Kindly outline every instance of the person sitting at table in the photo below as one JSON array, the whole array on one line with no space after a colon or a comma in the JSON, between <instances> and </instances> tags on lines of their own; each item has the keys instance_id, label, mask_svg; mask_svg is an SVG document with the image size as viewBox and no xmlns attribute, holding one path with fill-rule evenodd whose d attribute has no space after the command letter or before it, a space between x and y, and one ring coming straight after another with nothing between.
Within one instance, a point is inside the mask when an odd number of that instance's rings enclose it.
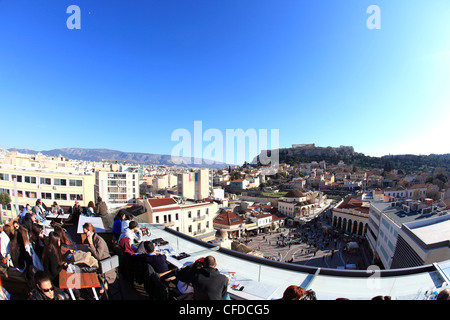
<instances>
[{"instance_id":1,"label":"person sitting at table","mask_svg":"<svg viewBox=\"0 0 450 320\"><path fill-rule=\"evenodd\" d=\"M91 217L95 217L96 215L94 210L95 206L93 201L89 201L87 208L86 215L86 216Z\"/></svg>"},{"instance_id":2,"label":"person sitting at table","mask_svg":"<svg viewBox=\"0 0 450 320\"><path fill-rule=\"evenodd\" d=\"M228 279L225 275L221 274L217 268L216 259L212 256L207 256L204 260L204 265L200 270L190 269L183 273L178 273L178 279L184 282L192 283L194 290L194 300L221 300L226 298L228 294L227 292L228 286Z\"/></svg>"},{"instance_id":3,"label":"person sitting at table","mask_svg":"<svg viewBox=\"0 0 450 320\"><path fill-rule=\"evenodd\" d=\"M182 294L183 299L190 300L194 299L193 298L193 294L194 290L192 284L192 283L182 281L177 276L177 287L178 291ZM186 272L189 272L192 268L192 272L196 272L202 268L203 268L204 262L204 258L200 258L190 265L184 267L180 270L178 274L182 274Z\"/></svg>"},{"instance_id":4,"label":"person sitting at table","mask_svg":"<svg viewBox=\"0 0 450 320\"><path fill-rule=\"evenodd\" d=\"M134 270L135 268L134 257L136 254L131 247L131 240L127 237L122 237L118 245L121 251L121 259L120 268L121 272L124 276L125 280L127 280L132 285L134 281L134 274L135 274Z\"/></svg>"},{"instance_id":5,"label":"person sitting at table","mask_svg":"<svg viewBox=\"0 0 450 320\"><path fill-rule=\"evenodd\" d=\"M143 246L145 250L145 254L141 254L137 256L135 260L137 260L141 262L150 264L157 273L163 273L169 270L167 259L165 254L158 254L155 252L155 248L154 244L150 241L144 241Z\"/></svg>"},{"instance_id":6,"label":"person sitting at table","mask_svg":"<svg viewBox=\"0 0 450 320\"><path fill-rule=\"evenodd\" d=\"M37 219L37 216L35 212L31 212L26 215L22 222L22 226L25 227L30 233L32 230L33 224L35 224Z\"/></svg>"},{"instance_id":7,"label":"person sitting at table","mask_svg":"<svg viewBox=\"0 0 450 320\"><path fill-rule=\"evenodd\" d=\"M96 233L94 226L90 223L85 223L83 226L83 231L86 237L83 243L88 245L88 247L92 255L99 261L106 259L111 257L106 241ZM104 290L108 290L109 286L115 283L116 279L116 270L112 269L103 274L99 276L102 284L102 288L100 290L100 294L102 294Z\"/></svg>"},{"instance_id":8,"label":"person sitting at table","mask_svg":"<svg viewBox=\"0 0 450 320\"><path fill-rule=\"evenodd\" d=\"M26 272L30 271L31 266L33 265L31 247L30 249L31 244L30 243L28 234L29 234L28 230L22 226L18 226L20 227L15 231L14 237L11 242L10 247L11 245L11 252L14 266L27 275Z\"/></svg>"},{"instance_id":9,"label":"person sitting at table","mask_svg":"<svg viewBox=\"0 0 450 320\"><path fill-rule=\"evenodd\" d=\"M58 205L56 201L54 201L52 206L51 207L51 212L56 215L61 214L63 214L63 209Z\"/></svg>"},{"instance_id":10,"label":"person sitting at table","mask_svg":"<svg viewBox=\"0 0 450 320\"><path fill-rule=\"evenodd\" d=\"M60 237L61 241L61 246L63 250L63 254L73 243L66 231L60 226L59 225L55 225L54 228L54 232Z\"/></svg>"},{"instance_id":11,"label":"person sitting at table","mask_svg":"<svg viewBox=\"0 0 450 320\"><path fill-rule=\"evenodd\" d=\"M42 255L45 244L46 239L45 238L44 231L42 226L38 224L33 224L31 233L30 234L31 245L33 246L34 251L41 260L42 262Z\"/></svg>"},{"instance_id":12,"label":"person sitting at table","mask_svg":"<svg viewBox=\"0 0 450 320\"><path fill-rule=\"evenodd\" d=\"M115 217L112 229L114 239L116 242L120 238L121 232L122 223L125 218L125 214L123 211L119 211Z\"/></svg>"},{"instance_id":13,"label":"person sitting at table","mask_svg":"<svg viewBox=\"0 0 450 320\"><path fill-rule=\"evenodd\" d=\"M34 278L35 288L31 292L31 294L28 300L68 300L69 296L62 290L57 288L51 283L50 279L46 273L39 270L35 273Z\"/></svg>"},{"instance_id":14,"label":"person sitting at table","mask_svg":"<svg viewBox=\"0 0 450 320\"><path fill-rule=\"evenodd\" d=\"M11 256L11 246L10 248L11 238L15 235L12 233L12 229L10 225L6 224L3 226L3 230L0 233L0 253L2 257L4 266L6 268L13 267L13 264Z\"/></svg>"},{"instance_id":15,"label":"person sitting at table","mask_svg":"<svg viewBox=\"0 0 450 320\"><path fill-rule=\"evenodd\" d=\"M78 200L76 200L74 205L72 208L72 212L71 216L69 220L69 222L71 222L75 224L78 224L78 221L80 216L83 212L83 210Z\"/></svg>"},{"instance_id":16,"label":"person sitting at table","mask_svg":"<svg viewBox=\"0 0 450 320\"><path fill-rule=\"evenodd\" d=\"M142 232L139 228L138 224L136 221L132 220L129 224L127 229L124 230L121 234L119 238L119 244L123 237L125 237L129 239L131 247L134 252L138 251L138 247L136 244L140 242L142 238L143 237Z\"/></svg>"},{"instance_id":17,"label":"person sitting at table","mask_svg":"<svg viewBox=\"0 0 450 320\"><path fill-rule=\"evenodd\" d=\"M28 213L31 213L32 208L30 208L32 207L28 204L27 203L23 210L19 218L18 222L21 223L22 223L23 220Z\"/></svg>"},{"instance_id":18,"label":"person sitting at table","mask_svg":"<svg viewBox=\"0 0 450 320\"><path fill-rule=\"evenodd\" d=\"M105 216L108 214L107 210L107 206L105 202L104 202L100 196L97 199L97 205L95 208L95 213L100 216Z\"/></svg>"},{"instance_id":19,"label":"person sitting at table","mask_svg":"<svg viewBox=\"0 0 450 320\"><path fill-rule=\"evenodd\" d=\"M42 221L45 219L46 211L41 200L39 198L37 201L36 199L36 204L32 209L32 213L33 211L36 215L36 220L38 221Z\"/></svg>"},{"instance_id":20,"label":"person sitting at table","mask_svg":"<svg viewBox=\"0 0 450 320\"><path fill-rule=\"evenodd\" d=\"M65 260L68 254L73 253L73 250L68 250L63 256L61 248L61 240L57 233L53 231L49 234L48 240L44 248L43 252L42 263L45 271L54 285L59 287L59 274L63 268L66 269L68 265L64 260Z\"/></svg>"}]
</instances>

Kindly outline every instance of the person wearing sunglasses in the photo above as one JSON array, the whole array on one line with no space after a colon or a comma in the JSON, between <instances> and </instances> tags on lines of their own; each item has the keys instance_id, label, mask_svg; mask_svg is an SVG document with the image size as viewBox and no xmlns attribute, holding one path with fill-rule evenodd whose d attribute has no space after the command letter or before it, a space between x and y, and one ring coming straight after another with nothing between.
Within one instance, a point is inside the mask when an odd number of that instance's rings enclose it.
<instances>
[{"instance_id":1,"label":"person wearing sunglasses","mask_svg":"<svg viewBox=\"0 0 450 320\"><path fill-rule=\"evenodd\" d=\"M34 278L35 286L31 293L29 300L68 300L69 298L65 292L58 288L54 287L48 276L45 272L38 270L35 274Z\"/></svg>"}]
</instances>

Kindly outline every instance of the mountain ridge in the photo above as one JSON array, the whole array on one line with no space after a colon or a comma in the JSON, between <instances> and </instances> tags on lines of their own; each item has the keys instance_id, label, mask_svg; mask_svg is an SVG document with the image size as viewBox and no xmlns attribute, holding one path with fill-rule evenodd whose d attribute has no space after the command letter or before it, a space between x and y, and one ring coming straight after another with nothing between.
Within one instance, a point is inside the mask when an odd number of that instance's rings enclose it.
<instances>
[{"instance_id":1,"label":"mountain ridge","mask_svg":"<svg viewBox=\"0 0 450 320\"><path fill-rule=\"evenodd\" d=\"M163 154L158 154L138 152L126 152L118 150L103 148L59 148L48 150L42 150L40 151L23 148L11 148L7 151L16 151L21 153L32 154L40 153L47 156L63 156L69 159L89 161L114 161L132 163L143 165L156 165L179 166L199 168L224 168L227 164L210 160L185 157L174 156Z\"/></svg>"}]
</instances>

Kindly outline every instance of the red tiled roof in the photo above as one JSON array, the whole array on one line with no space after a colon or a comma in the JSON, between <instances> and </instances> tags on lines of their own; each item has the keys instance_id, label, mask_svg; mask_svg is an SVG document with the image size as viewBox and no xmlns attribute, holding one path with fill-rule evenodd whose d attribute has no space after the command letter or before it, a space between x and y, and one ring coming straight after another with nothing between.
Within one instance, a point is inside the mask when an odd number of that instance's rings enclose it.
<instances>
[{"instance_id":1,"label":"red tiled roof","mask_svg":"<svg viewBox=\"0 0 450 320\"><path fill-rule=\"evenodd\" d=\"M172 198L150 198L152 199L147 199L151 207L154 208L162 206L172 205L176 205L178 203Z\"/></svg>"},{"instance_id":2,"label":"red tiled roof","mask_svg":"<svg viewBox=\"0 0 450 320\"><path fill-rule=\"evenodd\" d=\"M230 226L232 225L236 225L243 224L244 222L237 214L231 211L222 211L215 219L214 217L213 223Z\"/></svg>"}]
</instances>

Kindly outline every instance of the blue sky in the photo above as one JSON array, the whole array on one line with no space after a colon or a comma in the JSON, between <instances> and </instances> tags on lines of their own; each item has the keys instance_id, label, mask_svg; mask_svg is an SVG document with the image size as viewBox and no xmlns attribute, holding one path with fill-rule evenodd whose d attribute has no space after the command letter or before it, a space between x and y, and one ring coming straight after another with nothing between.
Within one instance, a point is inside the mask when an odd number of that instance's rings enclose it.
<instances>
[{"instance_id":1,"label":"blue sky","mask_svg":"<svg viewBox=\"0 0 450 320\"><path fill-rule=\"evenodd\" d=\"M177 143L170 140L174 130L183 128L193 132L194 121L202 121L203 130L218 129L225 135L226 129L279 129L279 147L289 147L293 144L314 143L318 146L352 145L359 152L374 156L407 153L422 154L450 152L448 121L450 117L450 1L346 0L151 0L115 1L92 0L50 1L0 0L0 108L2 116L0 147L45 150L64 147L105 148L134 152L170 154ZM68 5L77 5L81 10L81 30L69 30L66 25ZM381 10L381 30L369 30L365 24L370 15L366 11L370 5L378 5Z\"/></svg>"}]
</instances>

